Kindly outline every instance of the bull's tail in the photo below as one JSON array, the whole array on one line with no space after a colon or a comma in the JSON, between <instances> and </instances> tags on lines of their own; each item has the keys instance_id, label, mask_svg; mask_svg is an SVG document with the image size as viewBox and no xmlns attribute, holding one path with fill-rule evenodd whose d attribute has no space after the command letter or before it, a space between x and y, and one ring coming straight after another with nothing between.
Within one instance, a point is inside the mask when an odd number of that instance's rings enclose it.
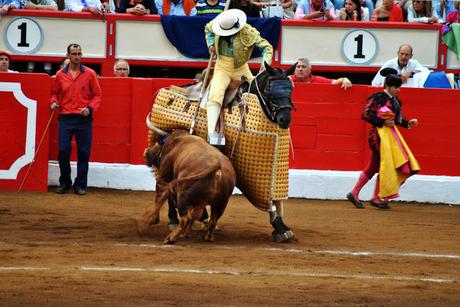
<instances>
[{"instance_id":1,"label":"bull's tail","mask_svg":"<svg viewBox=\"0 0 460 307\"><path fill-rule=\"evenodd\" d=\"M165 183L161 183L157 182L157 202L164 203L168 198L176 193L176 186L182 182L187 181L193 181L205 178L216 172L216 171L220 169L220 165L219 161L215 160L215 162L212 166L205 170L197 174L185 177L176 178L169 182ZM220 176L223 174L219 173L218 175Z\"/></svg>"},{"instance_id":2,"label":"bull's tail","mask_svg":"<svg viewBox=\"0 0 460 307\"><path fill-rule=\"evenodd\" d=\"M175 184L177 184L184 181L192 181L205 178L209 176L220 168L221 166L219 162L220 161L215 160L213 165L209 167L205 170L201 172L200 173L185 177L180 177L172 181L176 181Z\"/></svg>"}]
</instances>

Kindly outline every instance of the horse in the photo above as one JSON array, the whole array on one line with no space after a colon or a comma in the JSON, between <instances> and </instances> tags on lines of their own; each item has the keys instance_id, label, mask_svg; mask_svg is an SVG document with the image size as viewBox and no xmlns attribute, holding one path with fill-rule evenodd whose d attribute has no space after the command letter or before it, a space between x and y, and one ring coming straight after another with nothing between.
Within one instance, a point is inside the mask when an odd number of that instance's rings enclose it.
<instances>
[{"instance_id":1,"label":"horse","mask_svg":"<svg viewBox=\"0 0 460 307\"><path fill-rule=\"evenodd\" d=\"M255 207L269 212L270 222L273 228L272 237L277 242L285 242L294 238L294 232L283 222L283 204L282 200L287 199L288 181L289 127L292 119L291 112L295 108L291 98L293 86L288 76L294 73L295 65L286 70L276 68L264 63L265 70L261 72L250 82L244 82L238 89L234 104L222 108L225 114L224 131L227 142L224 152L232 161L239 177L237 186ZM202 109L197 111L199 103L193 103L185 96L162 89L158 94L152 107L152 113L147 119L149 129L155 132L149 134L149 145L157 140L156 135L164 135L166 130L171 130L175 128L189 128L193 115L197 110L196 127L194 131L198 136L206 138L207 134L206 125L206 112ZM175 213L174 203L169 202L169 218L173 220Z\"/></svg>"}]
</instances>

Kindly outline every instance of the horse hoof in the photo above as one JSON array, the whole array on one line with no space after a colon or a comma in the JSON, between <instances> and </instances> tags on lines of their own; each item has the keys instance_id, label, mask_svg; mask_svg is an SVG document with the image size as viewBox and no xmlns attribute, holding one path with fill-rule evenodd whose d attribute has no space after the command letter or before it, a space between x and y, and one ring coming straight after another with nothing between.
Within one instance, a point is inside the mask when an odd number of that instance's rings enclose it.
<instances>
[{"instance_id":1,"label":"horse hoof","mask_svg":"<svg viewBox=\"0 0 460 307\"><path fill-rule=\"evenodd\" d=\"M279 233L275 231L272 232L272 236L274 241L278 243L288 242L289 241L294 238L294 234L291 229L282 233Z\"/></svg>"}]
</instances>

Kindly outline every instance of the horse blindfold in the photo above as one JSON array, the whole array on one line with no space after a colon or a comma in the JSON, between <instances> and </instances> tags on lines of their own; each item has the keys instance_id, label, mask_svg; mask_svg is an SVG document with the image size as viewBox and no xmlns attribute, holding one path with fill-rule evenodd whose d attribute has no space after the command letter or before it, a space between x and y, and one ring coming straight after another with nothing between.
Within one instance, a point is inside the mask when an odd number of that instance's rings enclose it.
<instances>
[{"instance_id":1,"label":"horse blindfold","mask_svg":"<svg viewBox=\"0 0 460 307\"><path fill-rule=\"evenodd\" d=\"M292 91L292 82L289 80L274 80L270 82L270 90L269 94L270 98L274 100L286 98L290 98Z\"/></svg>"}]
</instances>

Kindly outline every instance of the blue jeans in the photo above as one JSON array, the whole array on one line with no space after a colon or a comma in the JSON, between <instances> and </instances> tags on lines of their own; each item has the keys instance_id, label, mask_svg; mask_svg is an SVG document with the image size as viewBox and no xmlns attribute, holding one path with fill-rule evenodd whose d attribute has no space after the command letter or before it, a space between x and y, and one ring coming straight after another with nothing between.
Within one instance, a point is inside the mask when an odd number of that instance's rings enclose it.
<instances>
[{"instance_id":1,"label":"blue jeans","mask_svg":"<svg viewBox=\"0 0 460 307\"><path fill-rule=\"evenodd\" d=\"M70 188L72 186L70 160L71 152L71 143L73 136L75 136L77 147L77 155L78 159L77 164L77 175L73 185L74 189L78 188L86 189L87 185L87 180L88 168L92 139L92 124L93 120L92 115L85 117L78 114L64 114L59 116L58 138L59 152L58 160L59 158L60 177L59 179L60 185Z\"/></svg>"}]
</instances>

